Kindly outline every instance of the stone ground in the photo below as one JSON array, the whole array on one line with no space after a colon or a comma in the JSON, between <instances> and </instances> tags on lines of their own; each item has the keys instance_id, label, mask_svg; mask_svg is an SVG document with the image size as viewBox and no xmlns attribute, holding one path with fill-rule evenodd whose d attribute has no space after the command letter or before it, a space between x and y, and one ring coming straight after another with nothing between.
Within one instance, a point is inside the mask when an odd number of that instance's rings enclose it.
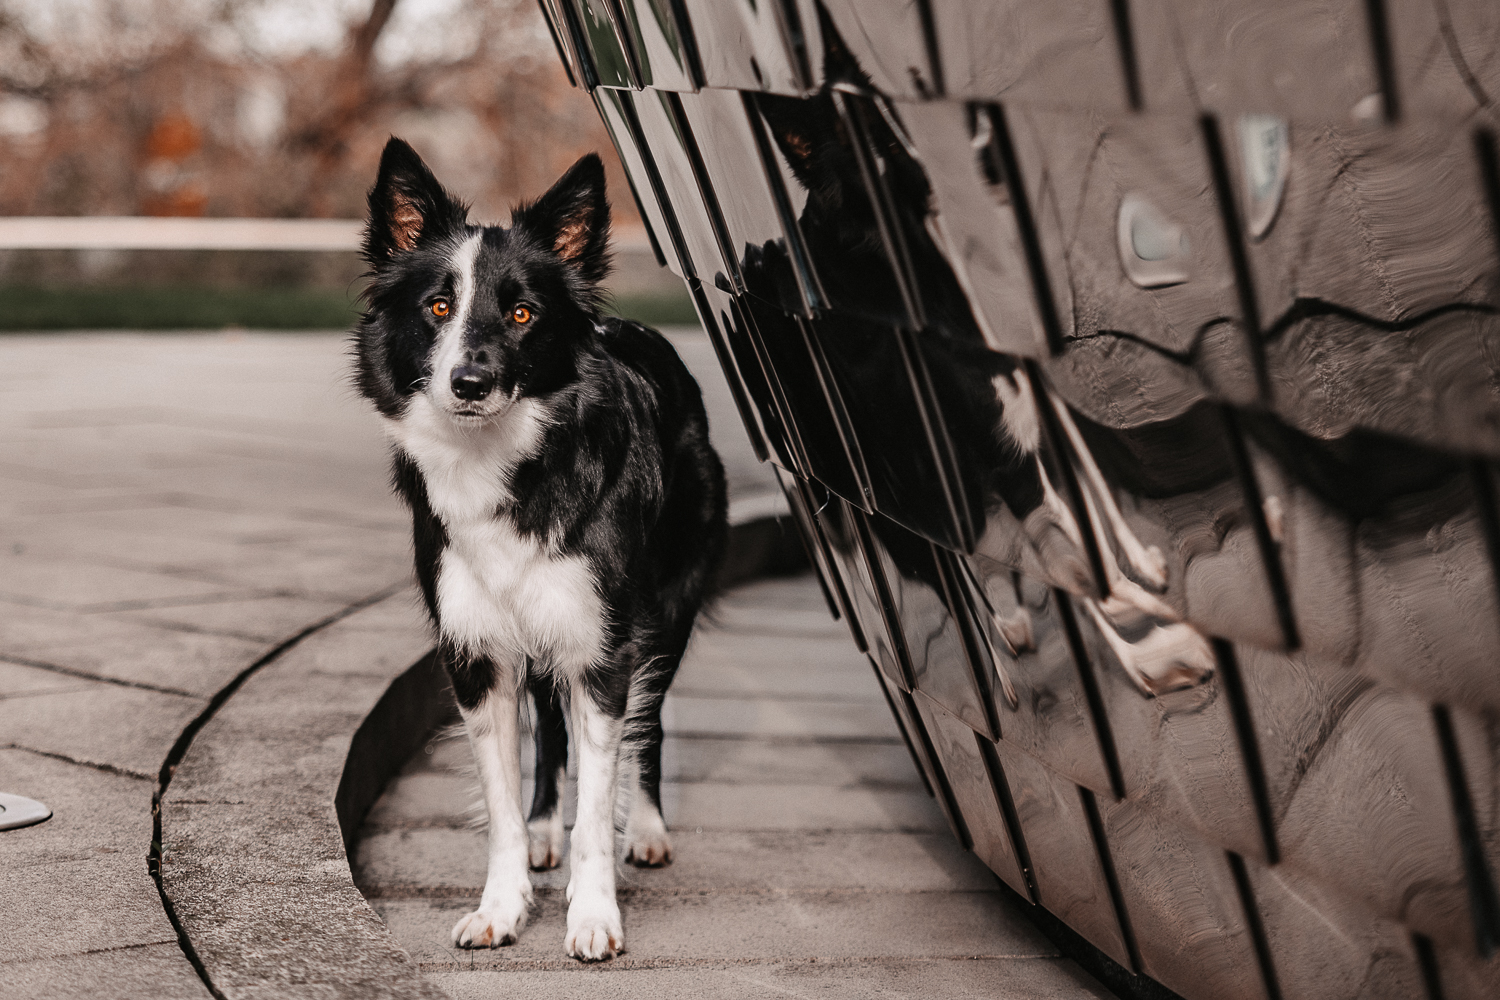
<instances>
[{"instance_id":1,"label":"stone ground","mask_svg":"<svg viewBox=\"0 0 1500 1000\"><path fill-rule=\"evenodd\" d=\"M56 811L46 823L0 835L0 996L208 997L180 950L146 866L157 775L175 740L227 684L289 639L409 579L407 519L386 488L385 454L375 419L347 387L339 334L9 335L0 339L0 790L43 800ZM585 971L560 961L561 902L545 889L532 931L515 950L469 955L443 947L450 911L478 885L479 841L458 819L466 793L462 780L433 771L406 775L378 809L364 853L378 904L421 961L455 993L503 985L564 996L587 974L604 995L784 992L1084 995L1093 987L994 896L988 877L949 841L899 744L871 677L806 581L757 584L734 593L699 641L673 703L668 815L680 828L675 867L629 877L625 896L631 953L615 965ZM673 338L703 382L736 502L756 503L773 489L747 447L707 342L694 331ZM452 760L460 742L433 750L436 764Z\"/></svg>"},{"instance_id":2,"label":"stone ground","mask_svg":"<svg viewBox=\"0 0 1500 1000\"><path fill-rule=\"evenodd\" d=\"M756 582L730 591L696 635L666 703L663 806L676 846L676 862L661 870L623 869L621 896L628 951L612 962L586 967L564 956L566 867L534 876L538 904L518 944L475 952L449 947L448 930L476 902L485 878L484 834L472 821L477 788L467 771L468 743L455 734L434 739L391 785L369 815L357 853L355 879L401 944L437 983L455 997L762 997L1072 997L1108 995L1052 946L1002 894L993 875L955 841L915 769L867 662L828 612L815 580L803 577Z\"/></svg>"}]
</instances>

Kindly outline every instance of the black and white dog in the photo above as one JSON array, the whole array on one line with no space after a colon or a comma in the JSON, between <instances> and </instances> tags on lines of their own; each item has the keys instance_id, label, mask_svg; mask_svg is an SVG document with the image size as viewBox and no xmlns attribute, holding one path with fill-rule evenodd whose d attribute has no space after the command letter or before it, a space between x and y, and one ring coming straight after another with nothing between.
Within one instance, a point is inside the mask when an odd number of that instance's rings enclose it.
<instances>
[{"instance_id":1,"label":"black and white dog","mask_svg":"<svg viewBox=\"0 0 1500 1000\"><path fill-rule=\"evenodd\" d=\"M660 810L661 706L726 545L726 492L722 465L710 445L700 390L668 342L654 330L599 314L599 284L609 270L609 214L602 161L585 155L540 199L515 211L509 227L470 225L465 207L446 192L410 146L394 137L385 148L370 205L364 253L372 269L367 310L355 332L357 386L381 413L393 443L394 484L413 514L416 571L475 755L489 824L489 872L481 903L453 927L453 942L462 947L494 947L515 941L533 898L528 870L558 866L564 833L560 798L566 773L569 720L577 750L578 806L571 847L566 950L580 960L606 959L623 950L623 930L615 890L615 801L622 752L639 758L626 827L627 859L642 867L667 864L673 850ZM522 814L519 733L523 688L535 699L536 790L528 818Z\"/></svg>"}]
</instances>

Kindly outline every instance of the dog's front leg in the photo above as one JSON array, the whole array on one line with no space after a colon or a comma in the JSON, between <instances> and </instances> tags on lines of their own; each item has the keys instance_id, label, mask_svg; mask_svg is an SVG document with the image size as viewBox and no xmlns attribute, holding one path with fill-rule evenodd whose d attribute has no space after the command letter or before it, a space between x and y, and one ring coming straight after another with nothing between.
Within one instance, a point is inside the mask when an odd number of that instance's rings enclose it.
<instances>
[{"instance_id":1,"label":"dog's front leg","mask_svg":"<svg viewBox=\"0 0 1500 1000\"><path fill-rule=\"evenodd\" d=\"M528 833L522 812L519 731L519 683L503 677L471 708L461 709L471 743L482 786L488 822L488 874L480 906L460 919L451 932L454 944L461 947L497 947L515 942L525 922L533 896L528 869Z\"/></svg>"},{"instance_id":2,"label":"dog's front leg","mask_svg":"<svg viewBox=\"0 0 1500 1000\"><path fill-rule=\"evenodd\" d=\"M622 713L612 713L598 706L584 683L572 685L570 711L578 765L578 801L570 855L571 874L567 892L569 903L566 949L571 956L588 961L607 959L624 950L624 938L615 885L614 814L619 749L622 730Z\"/></svg>"}]
</instances>

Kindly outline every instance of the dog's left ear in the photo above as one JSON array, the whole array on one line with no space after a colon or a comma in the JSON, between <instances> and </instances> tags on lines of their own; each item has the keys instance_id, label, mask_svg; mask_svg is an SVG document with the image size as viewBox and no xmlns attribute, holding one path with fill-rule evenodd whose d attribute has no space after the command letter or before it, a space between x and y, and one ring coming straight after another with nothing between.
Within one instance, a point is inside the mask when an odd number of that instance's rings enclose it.
<instances>
[{"instance_id":1,"label":"dog's left ear","mask_svg":"<svg viewBox=\"0 0 1500 1000\"><path fill-rule=\"evenodd\" d=\"M516 211L513 224L522 225L543 240L586 281L592 284L602 281L609 271L608 243L610 218L606 196L604 167L598 155L591 153L579 159L539 200Z\"/></svg>"}]
</instances>

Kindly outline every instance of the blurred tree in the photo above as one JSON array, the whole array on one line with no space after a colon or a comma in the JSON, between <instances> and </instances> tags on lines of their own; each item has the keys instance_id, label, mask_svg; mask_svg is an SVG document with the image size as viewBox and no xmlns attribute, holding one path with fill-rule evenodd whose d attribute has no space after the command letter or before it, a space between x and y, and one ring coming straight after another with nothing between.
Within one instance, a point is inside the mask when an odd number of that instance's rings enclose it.
<instances>
[{"instance_id":1,"label":"blurred tree","mask_svg":"<svg viewBox=\"0 0 1500 1000\"><path fill-rule=\"evenodd\" d=\"M516 200L539 193L579 155L592 149L606 153L617 210L628 218L635 213L602 127L588 97L569 86L537 7L530 0L0 0L0 214L204 214L216 216L359 216L385 138L394 133L410 139L448 185L475 203L477 217L494 218Z\"/></svg>"}]
</instances>

